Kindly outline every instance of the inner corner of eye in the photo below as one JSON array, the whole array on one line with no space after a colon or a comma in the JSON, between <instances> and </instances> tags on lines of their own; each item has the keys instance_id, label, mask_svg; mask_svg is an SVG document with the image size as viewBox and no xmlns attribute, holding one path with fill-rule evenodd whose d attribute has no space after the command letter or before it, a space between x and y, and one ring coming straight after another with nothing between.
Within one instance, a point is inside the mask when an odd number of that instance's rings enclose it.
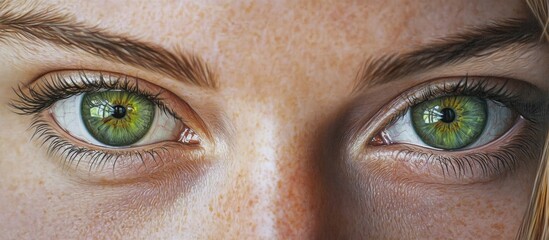
<instances>
[{"instance_id":1,"label":"inner corner of eye","mask_svg":"<svg viewBox=\"0 0 549 240\"><path fill-rule=\"evenodd\" d=\"M392 143L389 136L386 132L386 130L381 130L383 131L378 132L375 136L370 139L369 144L371 146L379 146L388 145L392 144Z\"/></svg>"}]
</instances>

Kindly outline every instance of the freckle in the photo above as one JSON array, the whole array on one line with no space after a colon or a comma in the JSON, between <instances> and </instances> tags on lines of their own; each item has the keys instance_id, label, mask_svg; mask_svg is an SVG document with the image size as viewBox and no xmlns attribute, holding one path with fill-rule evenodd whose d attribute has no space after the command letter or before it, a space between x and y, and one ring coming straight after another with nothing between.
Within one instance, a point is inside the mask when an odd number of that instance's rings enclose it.
<instances>
[{"instance_id":1,"label":"freckle","mask_svg":"<svg viewBox=\"0 0 549 240\"><path fill-rule=\"evenodd\" d=\"M491 225L492 228L496 230L501 231L504 229L504 225L501 223L495 223Z\"/></svg>"},{"instance_id":2,"label":"freckle","mask_svg":"<svg viewBox=\"0 0 549 240\"><path fill-rule=\"evenodd\" d=\"M251 198L248 202L248 207L252 207L255 203L256 202L252 199Z\"/></svg>"}]
</instances>

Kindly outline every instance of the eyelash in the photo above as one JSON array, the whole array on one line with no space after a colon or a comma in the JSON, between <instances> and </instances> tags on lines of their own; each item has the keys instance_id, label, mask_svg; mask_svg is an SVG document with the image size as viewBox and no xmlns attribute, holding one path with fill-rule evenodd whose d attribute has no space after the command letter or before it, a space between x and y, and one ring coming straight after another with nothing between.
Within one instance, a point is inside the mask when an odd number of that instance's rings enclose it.
<instances>
[{"instance_id":1,"label":"eyelash","mask_svg":"<svg viewBox=\"0 0 549 240\"><path fill-rule=\"evenodd\" d=\"M30 126L35 130L31 139L40 139L42 146L48 144L47 154L62 156L64 160L62 164L64 168L71 165L76 161L75 170L83 159L90 159L88 172L103 170L109 162L112 166L112 171L114 172L116 163L122 158L134 161L139 161L144 164L150 160L155 163L159 160L163 161L167 155L171 153L170 149L177 146L182 146L178 143L165 143L160 146L155 146L150 149L141 149L137 151L117 149L117 151L93 149L77 146L58 134L58 131L53 129L52 125L47 121L40 114L58 101L64 99L80 94L88 92L95 92L107 89L117 89L139 94L145 97L152 102L164 112L185 123L177 114L164 104L163 100L159 96L163 93L162 89L155 93L139 88L138 82L134 83L126 77L111 78L105 78L106 74L98 72L98 80L92 80L87 77L83 71L79 76L82 79L75 81L72 77L68 79L61 74L54 74L50 79L46 79L43 83L33 88L25 88L21 85L16 89L14 89L18 99L10 102L11 107L15 109L17 114L26 115L35 115Z\"/></svg>"},{"instance_id":2,"label":"eyelash","mask_svg":"<svg viewBox=\"0 0 549 240\"><path fill-rule=\"evenodd\" d=\"M480 177L482 179L492 179L505 173L515 171L521 164L525 164L519 159L538 159L534 150L539 149L539 144L531 137L538 133L531 128L527 128L522 132L513 137L512 142L500 147L494 152L481 153L483 152L473 153L463 156L443 156L432 153L417 152L414 148L409 148L397 151L395 154L403 159L416 159L420 158L428 163L439 165L441 172L444 178L452 176L459 179ZM480 175L476 175L479 168L481 169Z\"/></svg>"},{"instance_id":3,"label":"eyelash","mask_svg":"<svg viewBox=\"0 0 549 240\"><path fill-rule=\"evenodd\" d=\"M513 108L524 118L531 122L535 122L537 118L541 117L543 111L537 111L540 109L538 103L533 104L522 101L520 95L505 89L510 80L506 80L502 83L489 87L491 81L496 79L483 77L479 80L471 82L471 77L465 76L456 83L451 83L447 85L439 86L430 85L419 90L420 94L411 94L403 97L403 100L407 102L407 107L395 114L393 118L389 121L389 125L393 124L396 120L405 114L409 108L424 101L432 100L438 97L446 96L459 95L471 96L489 99L496 101Z\"/></svg>"},{"instance_id":4,"label":"eyelash","mask_svg":"<svg viewBox=\"0 0 549 240\"><path fill-rule=\"evenodd\" d=\"M410 148L398 150L395 155L401 156L405 159L422 158L430 162L438 162L444 175L453 173L458 177L464 177L475 163L479 165L484 176L491 176L516 169L519 163L517 155L522 154L526 157L535 157L534 150L540 148L532 136L540 131L534 127L543 114L539 102L534 103L522 101L521 96L505 89L508 81L493 85L490 78L485 77L480 80L472 81L468 76L455 83L441 86L429 85L421 89L419 94L402 96L399 100L407 102L407 107L394 114L385 126L390 126L412 106L421 102L442 96L457 95L466 95L486 98L501 102L519 112L521 116L529 122L524 128L521 134L514 135L514 140L505 147L494 153L478 153L460 157L450 157L418 152ZM81 81L77 82L72 79L68 80L60 74L54 74L52 78L35 88L29 88L26 94L21 85L15 91L19 99L13 101L9 104L20 114L31 115L39 114L59 100L64 99L86 92L95 92L104 89L118 89L140 94L146 97L162 110L180 120L179 116L166 106L159 97L163 91L154 93L140 89L138 85L133 83L126 77L120 77L116 79L105 79L104 73L99 73L99 81L89 80L83 72ZM118 159L122 157L136 159L144 163L148 155L155 163L158 157L170 153L169 144L140 152L132 151L113 151L95 150L76 146L57 134L48 122L38 115L33 118L31 126L35 131L32 137L41 139L42 145L50 143L47 152L51 154L58 154L65 157L64 166L73 164L75 160L77 168L83 158L91 159L88 171L96 169L103 169L107 163L112 163L113 170ZM530 147L526 150L524 146Z\"/></svg>"},{"instance_id":5,"label":"eyelash","mask_svg":"<svg viewBox=\"0 0 549 240\"><path fill-rule=\"evenodd\" d=\"M49 107L58 101L64 99L80 94L88 92L97 92L106 89L115 89L122 90L138 94L144 96L162 110L179 120L183 120L177 114L165 105L159 96L163 93L161 90L156 93L154 93L140 89L138 84L134 84L126 77L119 77L115 79L105 80L105 73L99 72L99 81L90 80L84 72L80 74L82 84L80 84L71 78L68 82L61 74L54 74L51 79L45 81L43 85L39 85L37 89L29 88L29 94L25 93L21 85L14 90L19 99L11 102L10 105L17 110L17 113L24 115L30 115L38 113Z\"/></svg>"},{"instance_id":6,"label":"eyelash","mask_svg":"<svg viewBox=\"0 0 549 240\"><path fill-rule=\"evenodd\" d=\"M518 159L536 159L537 151L541 146L536 140L536 136L543 130L538 128L540 120L544 118L543 109L549 108L544 105L543 99L535 102L529 101L524 101L520 94L509 90L507 86L511 80L500 81L499 77L494 85L496 78L486 77L472 77L466 76L456 82L444 83L442 85L430 84L416 91L406 91L410 94L402 94L396 101L405 102L406 107L402 108L392 115L382 129L389 127L406 114L411 107L422 102L443 96L462 95L472 96L489 99L500 102L516 111L525 122L514 135L512 141L498 148L495 152L481 153L473 153L462 156L444 156L439 153L457 153L435 150L427 150L434 153L418 152L419 147L414 147L404 144L398 144L400 149L394 152L394 156L404 160L419 159L429 164L438 163L444 179L451 175L459 179L476 176L475 166L481 169L482 178L491 178L517 169L522 162ZM511 128L508 132L515 129Z\"/></svg>"}]
</instances>

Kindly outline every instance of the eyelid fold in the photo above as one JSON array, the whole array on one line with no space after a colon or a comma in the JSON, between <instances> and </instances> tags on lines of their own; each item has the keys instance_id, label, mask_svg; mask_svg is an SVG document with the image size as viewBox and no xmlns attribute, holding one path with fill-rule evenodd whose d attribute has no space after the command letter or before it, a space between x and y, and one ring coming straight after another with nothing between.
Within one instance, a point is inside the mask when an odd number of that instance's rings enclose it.
<instances>
[{"instance_id":1,"label":"eyelid fold","mask_svg":"<svg viewBox=\"0 0 549 240\"><path fill-rule=\"evenodd\" d=\"M13 100L10 104L20 114L34 116L32 126L35 130L33 137L41 140L42 145L49 145L48 154L63 158L63 166L80 176L87 175L86 179L100 179L104 182L126 181L155 173L163 166L183 164L187 162L200 162L204 153L204 142L200 137L200 144L196 144L197 136L208 136L205 125L188 104L172 93L157 86L140 79L118 74L87 70L71 71L67 70L48 73L39 78L27 86L20 86L16 91L18 98ZM181 128L181 132L170 141L166 141L127 148L108 148L83 142L67 133L56 123L51 112L52 108L59 101L65 101L70 98L86 92L98 92L106 89L118 89L141 94L153 102L162 112L189 127Z\"/></svg>"},{"instance_id":2,"label":"eyelid fold","mask_svg":"<svg viewBox=\"0 0 549 240\"><path fill-rule=\"evenodd\" d=\"M87 70L64 70L47 73L40 77L32 83L26 86L20 86L14 91L17 95L17 99L13 99L10 103L11 107L18 113L24 115L32 115L52 106L56 101L86 92L100 91L106 89L122 89L144 95L150 100L154 102L160 108L183 122L201 136L211 138L211 134L205 123L187 103L174 94L167 90L141 79L121 74L101 71Z\"/></svg>"},{"instance_id":3,"label":"eyelid fold","mask_svg":"<svg viewBox=\"0 0 549 240\"><path fill-rule=\"evenodd\" d=\"M473 181L483 181L501 176L505 172L511 172L521 164L516 164L522 159L536 159L524 156L536 153L535 137L539 128L543 128L540 124L547 120L543 117L543 111L548 109L543 93L540 89L526 82L518 80L495 77L467 76L468 77L445 78L435 79L411 88L396 97L370 118L358 118L348 129L355 129L351 136L347 149L351 159L356 159L360 163L367 164L371 161L390 164L395 161L408 167L413 166L415 170L415 177L429 173L424 170L426 166L438 167L438 170L431 169L430 173L441 172L444 166L439 163L435 166L433 159L447 159L446 164L456 170L438 174L441 178L423 179L435 183L444 183L461 184ZM458 95L475 96L500 102L517 112L521 116L522 124L517 124L513 127L516 137L507 133L500 137L501 141L489 147L480 147L465 151L451 153L430 149L425 149L404 144L398 144L386 146L374 146L370 144L371 140L386 127L392 125L406 113L410 107L427 100L442 96ZM496 145L504 143L514 151L497 151ZM525 152L516 147L517 143L526 144L532 148L530 152ZM412 158L412 154L424 164L406 162L406 158ZM464 166L471 166L472 162L478 165L476 171L465 170ZM488 166L492 166L492 171L485 170ZM420 164L423 171L418 171ZM499 159L506 159L506 161L496 161ZM496 167L503 171L495 171ZM454 159L454 163L447 162Z\"/></svg>"},{"instance_id":4,"label":"eyelid fold","mask_svg":"<svg viewBox=\"0 0 549 240\"><path fill-rule=\"evenodd\" d=\"M532 122L541 120L546 118L545 113L549 108L549 103L544 102L545 93L532 84L519 80L500 77L467 76L463 77L447 77L434 79L413 87L399 94L387 104L384 104L372 117L366 118L360 118L360 113L355 111L363 106L359 104L353 108L351 114L356 115L355 120L347 128L352 130L348 138L354 145L350 148L355 149L359 146L365 147L363 143L371 139L384 127L392 124L404 115L409 107L413 106L421 102L441 96L458 95L475 96L490 99L503 104L511 108L527 120Z\"/></svg>"}]
</instances>

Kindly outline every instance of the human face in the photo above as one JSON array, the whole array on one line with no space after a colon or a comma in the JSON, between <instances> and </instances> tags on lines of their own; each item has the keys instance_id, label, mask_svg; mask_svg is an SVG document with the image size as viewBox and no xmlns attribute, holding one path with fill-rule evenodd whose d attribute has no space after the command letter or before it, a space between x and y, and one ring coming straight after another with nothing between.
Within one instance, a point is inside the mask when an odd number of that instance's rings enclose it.
<instances>
[{"instance_id":1,"label":"human face","mask_svg":"<svg viewBox=\"0 0 549 240\"><path fill-rule=\"evenodd\" d=\"M458 1L266 1L262 2L172 1L79 1L45 0L38 3L8 1L0 5L0 124L0 224L0 238L185 238L269 238L292 239L323 238L421 239L428 238L513 238L525 213L538 162L539 148L546 126L549 52L547 44L538 41L536 24L530 22L526 3L514 0ZM75 137L74 131L84 128L67 115L79 112L74 93L61 92L69 86L62 85L45 98L21 100L17 93L30 97L29 88L44 93L44 83L75 79L78 85L101 82L100 77L119 80L160 96L157 101L171 111L162 115L174 124L161 137L172 137L172 130L193 129L188 141L165 139L137 146L112 148ZM453 91L416 99L416 104L448 95L472 96L498 105L503 115L492 126L504 126L485 144L467 149L441 150L410 139L395 143L383 138L398 121L389 121L408 108L405 96L450 85ZM122 87L106 80L95 91ZM45 102L61 95L65 98L46 106ZM164 151L147 151L151 145L160 146ZM97 153L81 156L83 147ZM35 112L21 115L22 105ZM110 155L123 154L118 162ZM477 86L477 93L463 86ZM31 11L20 19L16 15ZM409 133L416 131L401 125Z\"/></svg>"}]
</instances>

